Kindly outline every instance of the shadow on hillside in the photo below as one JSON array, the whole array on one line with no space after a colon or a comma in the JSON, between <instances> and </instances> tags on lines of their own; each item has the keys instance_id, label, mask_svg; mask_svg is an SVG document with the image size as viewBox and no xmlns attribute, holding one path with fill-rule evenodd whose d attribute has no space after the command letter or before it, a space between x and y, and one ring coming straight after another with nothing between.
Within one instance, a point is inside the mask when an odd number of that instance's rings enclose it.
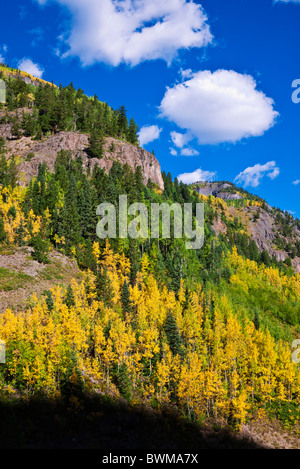
<instances>
[{"instance_id":1,"label":"shadow on hillside","mask_svg":"<svg viewBox=\"0 0 300 469\"><path fill-rule=\"evenodd\" d=\"M81 403L81 408L75 410L69 408L61 402L42 399L36 399L26 402L0 402L0 449L97 449L116 450L170 450L229 449L262 449L264 448L227 430L215 429L190 423L179 418L169 412L161 414L145 411L121 404L97 398L85 398Z\"/></svg>"}]
</instances>

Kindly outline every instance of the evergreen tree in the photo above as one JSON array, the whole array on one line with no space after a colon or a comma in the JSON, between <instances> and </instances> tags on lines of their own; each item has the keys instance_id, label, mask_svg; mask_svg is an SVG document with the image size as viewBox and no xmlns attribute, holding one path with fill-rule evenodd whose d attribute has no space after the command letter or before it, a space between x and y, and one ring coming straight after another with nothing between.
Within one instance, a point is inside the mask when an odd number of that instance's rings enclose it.
<instances>
[{"instance_id":1,"label":"evergreen tree","mask_svg":"<svg viewBox=\"0 0 300 469\"><path fill-rule=\"evenodd\" d=\"M13 189L16 187L18 179L18 167L15 156L13 154L9 162L7 176L8 174L8 183L12 188Z\"/></svg>"},{"instance_id":2,"label":"evergreen tree","mask_svg":"<svg viewBox=\"0 0 300 469\"><path fill-rule=\"evenodd\" d=\"M0 216L0 242L6 241L5 240L6 238L6 234L4 228L4 224L2 216Z\"/></svg>"},{"instance_id":3,"label":"evergreen tree","mask_svg":"<svg viewBox=\"0 0 300 469\"><path fill-rule=\"evenodd\" d=\"M12 125L11 129L11 133L16 139L20 139L21 138L23 133L22 130L22 125L18 118L15 118Z\"/></svg>"},{"instance_id":4,"label":"evergreen tree","mask_svg":"<svg viewBox=\"0 0 300 469\"><path fill-rule=\"evenodd\" d=\"M169 312L166 319L164 326L164 330L171 350L174 356L178 354L181 357L183 357L184 350L183 347L183 342L179 332L178 326L176 321L172 313L170 312Z\"/></svg>"},{"instance_id":5,"label":"evergreen tree","mask_svg":"<svg viewBox=\"0 0 300 469\"><path fill-rule=\"evenodd\" d=\"M9 176L8 165L7 160L5 156L5 153L2 153L0 157L0 184L4 187L6 187L9 183Z\"/></svg>"},{"instance_id":6,"label":"evergreen tree","mask_svg":"<svg viewBox=\"0 0 300 469\"><path fill-rule=\"evenodd\" d=\"M101 159L103 156L103 146L104 140L102 132L100 129L97 128L92 130L89 139L89 143L88 154L90 158L96 158Z\"/></svg>"},{"instance_id":7,"label":"evergreen tree","mask_svg":"<svg viewBox=\"0 0 300 469\"><path fill-rule=\"evenodd\" d=\"M64 301L66 305L70 308L74 306L75 306L75 300L73 290L70 284L67 289L66 294Z\"/></svg>"},{"instance_id":8,"label":"evergreen tree","mask_svg":"<svg viewBox=\"0 0 300 469\"><path fill-rule=\"evenodd\" d=\"M118 129L119 137L127 138L128 130L128 125L127 112L124 105L123 105L119 108L118 113L118 118L117 123L118 121Z\"/></svg>"},{"instance_id":9,"label":"evergreen tree","mask_svg":"<svg viewBox=\"0 0 300 469\"><path fill-rule=\"evenodd\" d=\"M52 311L54 307L54 303L51 291L49 291L49 290L45 292L46 300L47 308L48 306L49 311Z\"/></svg>"},{"instance_id":10,"label":"evergreen tree","mask_svg":"<svg viewBox=\"0 0 300 469\"><path fill-rule=\"evenodd\" d=\"M92 188L88 179L85 178L80 192L79 203L79 212L81 228L81 233L84 238L95 238L97 221L96 218L96 205L94 200Z\"/></svg>"},{"instance_id":11,"label":"evergreen tree","mask_svg":"<svg viewBox=\"0 0 300 469\"><path fill-rule=\"evenodd\" d=\"M103 301L105 306L109 307L111 305L111 301L113 297L113 292L110 279L107 272L107 269L104 269L102 273L100 270L97 274L96 281L97 298L99 301Z\"/></svg>"},{"instance_id":12,"label":"evergreen tree","mask_svg":"<svg viewBox=\"0 0 300 469\"><path fill-rule=\"evenodd\" d=\"M260 322L259 315L257 309L255 309L254 318L254 323L256 330L259 330L260 326Z\"/></svg>"},{"instance_id":13,"label":"evergreen tree","mask_svg":"<svg viewBox=\"0 0 300 469\"><path fill-rule=\"evenodd\" d=\"M130 299L130 295L129 286L127 280L125 280L123 284L121 296L121 301L123 312L124 314L129 313L132 311L132 307Z\"/></svg>"},{"instance_id":14,"label":"evergreen tree","mask_svg":"<svg viewBox=\"0 0 300 469\"><path fill-rule=\"evenodd\" d=\"M68 188L65 198L62 213L61 229L61 233L65 238L67 248L69 248L73 245L78 245L80 240L80 220L78 211L77 196L77 187L74 175L72 173L71 175Z\"/></svg>"},{"instance_id":15,"label":"evergreen tree","mask_svg":"<svg viewBox=\"0 0 300 469\"><path fill-rule=\"evenodd\" d=\"M34 250L31 255L33 259L39 262L40 263L48 264L50 262L47 254L49 250L49 244L48 240L43 237L41 233L39 233L31 237L28 245L34 248Z\"/></svg>"},{"instance_id":16,"label":"evergreen tree","mask_svg":"<svg viewBox=\"0 0 300 469\"><path fill-rule=\"evenodd\" d=\"M270 266L272 262L271 258L269 254L266 250L263 250L261 254L261 262L265 264L268 268Z\"/></svg>"},{"instance_id":17,"label":"evergreen tree","mask_svg":"<svg viewBox=\"0 0 300 469\"><path fill-rule=\"evenodd\" d=\"M138 138L137 134L139 129L135 122L133 118L130 121L129 127L128 130L128 139L129 143L134 144L138 144Z\"/></svg>"}]
</instances>

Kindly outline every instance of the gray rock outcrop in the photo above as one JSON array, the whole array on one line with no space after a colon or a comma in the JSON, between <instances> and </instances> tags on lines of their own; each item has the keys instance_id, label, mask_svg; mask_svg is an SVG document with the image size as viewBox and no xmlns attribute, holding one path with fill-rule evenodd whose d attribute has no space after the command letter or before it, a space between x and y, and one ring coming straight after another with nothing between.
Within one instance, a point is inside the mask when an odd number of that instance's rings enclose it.
<instances>
[{"instance_id":1,"label":"gray rock outcrop","mask_svg":"<svg viewBox=\"0 0 300 469\"><path fill-rule=\"evenodd\" d=\"M10 125L0 125L0 134L7 139L6 144L9 156L13 154L22 157L23 161L19 167L21 184L28 184L31 178L37 175L39 163L46 163L50 171L53 171L57 153L62 150L69 150L74 158L81 155L85 169L90 165L91 170L97 165L108 172L114 161L118 161L123 165L127 163L134 171L137 166L141 166L143 173L145 184L149 179L154 183L163 191L164 185L159 162L154 155L141 148L123 141L109 137L104 140L104 154L102 159L95 158L89 159L87 153L87 149L89 145L89 135L76 132L60 132L41 141L36 141L29 137L23 137L19 139L9 139L10 133ZM30 160L27 156L31 153Z\"/></svg>"}]
</instances>

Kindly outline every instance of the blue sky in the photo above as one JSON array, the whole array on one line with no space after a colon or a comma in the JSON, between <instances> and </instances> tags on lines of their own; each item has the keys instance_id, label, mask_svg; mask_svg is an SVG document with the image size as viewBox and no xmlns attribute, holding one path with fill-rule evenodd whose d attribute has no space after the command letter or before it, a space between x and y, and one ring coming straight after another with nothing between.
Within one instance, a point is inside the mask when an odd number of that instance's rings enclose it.
<instances>
[{"instance_id":1,"label":"blue sky","mask_svg":"<svg viewBox=\"0 0 300 469\"><path fill-rule=\"evenodd\" d=\"M129 118L133 116L141 130L141 142L148 151L154 150L163 170L187 182L199 179L230 180L263 197L272 205L291 212L300 218L299 192L300 188L299 156L300 152L300 105L292 101L293 81L300 78L300 1L243 0L29 0L11 0L1 7L0 57L11 66L18 67L57 84L67 85L72 81L76 88L81 88L89 95L95 95L115 108L125 104Z\"/></svg>"}]
</instances>

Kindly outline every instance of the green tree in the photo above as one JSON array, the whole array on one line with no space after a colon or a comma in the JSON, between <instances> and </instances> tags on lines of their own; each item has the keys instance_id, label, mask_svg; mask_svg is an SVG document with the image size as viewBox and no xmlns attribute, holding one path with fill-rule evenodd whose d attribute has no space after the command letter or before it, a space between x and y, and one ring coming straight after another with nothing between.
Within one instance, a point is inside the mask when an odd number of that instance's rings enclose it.
<instances>
[{"instance_id":1,"label":"green tree","mask_svg":"<svg viewBox=\"0 0 300 469\"><path fill-rule=\"evenodd\" d=\"M181 357L183 357L184 353L183 343L178 327L176 320L171 312L169 312L165 321L164 328L168 343L172 352L174 356L178 354Z\"/></svg>"},{"instance_id":2,"label":"green tree","mask_svg":"<svg viewBox=\"0 0 300 469\"><path fill-rule=\"evenodd\" d=\"M64 205L62 211L61 230L61 235L65 237L66 244L67 250L73 245L78 245L80 240L80 219L78 211L77 196L77 187L74 175L72 173L71 175L67 192L65 196Z\"/></svg>"},{"instance_id":3,"label":"green tree","mask_svg":"<svg viewBox=\"0 0 300 469\"><path fill-rule=\"evenodd\" d=\"M101 130L97 128L92 130L90 135L89 140L88 154L90 158L96 158L101 159L103 156L103 147L104 139L103 134Z\"/></svg>"}]
</instances>

